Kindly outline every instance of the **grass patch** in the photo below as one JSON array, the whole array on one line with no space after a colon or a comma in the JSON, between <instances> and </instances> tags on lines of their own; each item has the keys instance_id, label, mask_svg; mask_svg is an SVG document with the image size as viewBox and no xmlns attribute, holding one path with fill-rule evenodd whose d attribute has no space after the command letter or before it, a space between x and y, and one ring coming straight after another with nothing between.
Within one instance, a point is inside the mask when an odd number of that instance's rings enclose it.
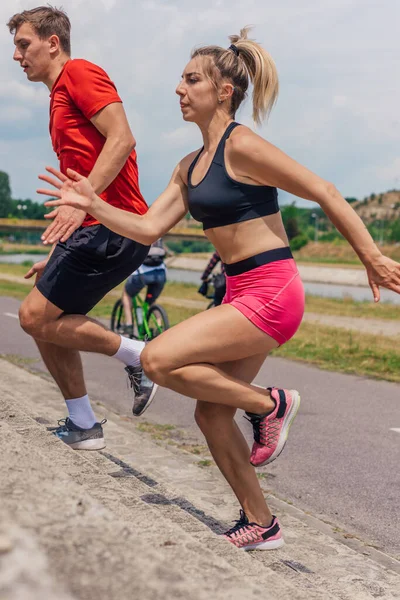
<instances>
[{"instance_id":1,"label":"grass patch","mask_svg":"<svg viewBox=\"0 0 400 600\"><path fill-rule=\"evenodd\" d=\"M204 459L199 461L198 461L197 465L202 468L204 468L209 467L214 465L214 461L209 459Z\"/></svg>"},{"instance_id":2,"label":"grass patch","mask_svg":"<svg viewBox=\"0 0 400 600\"><path fill-rule=\"evenodd\" d=\"M192 454L199 455L209 454L209 450L207 446L199 444L194 444L182 443L178 446L182 449Z\"/></svg>"},{"instance_id":3,"label":"grass patch","mask_svg":"<svg viewBox=\"0 0 400 600\"><path fill-rule=\"evenodd\" d=\"M197 314L202 311L195 309L170 305L165 304L165 309L166 307L169 317L170 325L173 326ZM160 303L162 304L162 299L160 299Z\"/></svg>"},{"instance_id":4,"label":"grass patch","mask_svg":"<svg viewBox=\"0 0 400 600\"><path fill-rule=\"evenodd\" d=\"M138 424L137 427L138 430L145 433L150 434L153 439L162 440L168 440L171 438L171 434L176 428L175 426L166 424L156 424L145 421Z\"/></svg>"},{"instance_id":5,"label":"grass patch","mask_svg":"<svg viewBox=\"0 0 400 600\"><path fill-rule=\"evenodd\" d=\"M23 300L30 291L30 287L26 285L12 282L0 279L0 295L3 296L15 298L21 300Z\"/></svg>"},{"instance_id":6,"label":"grass patch","mask_svg":"<svg viewBox=\"0 0 400 600\"><path fill-rule=\"evenodd\" d=\"M166 442L168 444L195 455L210 456L210 454L207 446L191 442L188 438L184 430L173 425L165 424L159 424L143 421L137 425L137 429L142 432L150 435L153 439ZM207 458L199 462L214 464L213 462ZM202 466L209 466L208 464Z\"/></svg>"},{"instance_id":7,"label":"grass patch","mask_svg":"<svg viewBox=\"0 0 400 600\"><path fill-rule=\"evenodd\" d=\"M342 299L319 297L320 296L306 295L306 311L322 314L331 315L346 316L360 318L386 319L391 320L400 318L400 306L388 303L376 303L368 301L356 301L350 297L346 297Z\"/></svg>"},{"instance_id":8,"label":"grass patch","mask_svg":"<svg viewBox=\"0 0 400 600\"><path fill-rule=\"evenodd\" d=\"M0 242L0 255L4 255L27 254L37 255L38 254L46 254L50 251L51 247L40 244L28 244L12 243L5 241L3 238Z\"/></svg>"},{"instance_id":9,"label":"grass patch","mask_svg":"<svg viewBox=\"0 0 400 600\"><path fill-rule=\"evenodd\" d=\"M322 326L318 324L310 324L304 322L301 326L295 337L282 347L275 351L273 355L314 364L327 370L360 375L396 382L400 382L400 345L392 338L356 332L338 328Z\"/></svg>"},{"instance_id":10,"label":"grass patch","mask_svg":"<svg viewBox=\"0 0 400 600\"><path fill-rule=\"evenodd\" d=\"M344 240L341 241L337 240L330 242L310 242L298 251L294 252L295 259L300 262L312 262L322 264L336 264L340 265L344 264L361 266L361 262L358 258L349 244ZM388 244L380 247L381 251L387 256L398 261L400 258L400 247L395 244Z\"/></svg>"},{"instance_id":11,"label":"grass patch","mask_svg":"<svg viewBox=\"0 0 400 600\"><path fill-rule=\"evenodd\" d=\"M9 275L12 275L22 277L25 275L28 270L27 266L20 264L4 263L0 263L0 278L2 273Z\"/></svg>"},{"instance_id":12,"label":"grass patch","mask_svg":"<svg viewBox=\"0 0 400 600\"><path fill-rule=\"evenodd\" d=\"M38 362L39 358L29 358L14 354L0 354L0 358L5 360L15 365L23 368L27 368L32 365Z\"/></svg>"},{"instance_id":13,"label":"grass patch","mask_svg":"<svg viewBox=\"0 0 400 600\"><path fill-rule=\"evenodd\" d=\"M162 303L162 295L173 297L179 299L201 300L203 297L197 291L201 283L200 277L201 273L199 273L199 284L195 285L190 283L183 283L179 282L167 281L162 294L160 298L160 303Z\"/></svg>"},{"instance_id":14,"label":"grass patch","mask_svg":"<svg viewBox=\"0 0 400 600\"><path fill-rule=\"evenodd\" d=\"M322 256L302 256L295 252L292 252L297 264L303 264L313 266L325 266L323 265L336 266L342 268L355 268L359 267L360 269L364 268L363 266L357 258L342 258L340 259L336 257Z\"/></svg>"}]
</instances>

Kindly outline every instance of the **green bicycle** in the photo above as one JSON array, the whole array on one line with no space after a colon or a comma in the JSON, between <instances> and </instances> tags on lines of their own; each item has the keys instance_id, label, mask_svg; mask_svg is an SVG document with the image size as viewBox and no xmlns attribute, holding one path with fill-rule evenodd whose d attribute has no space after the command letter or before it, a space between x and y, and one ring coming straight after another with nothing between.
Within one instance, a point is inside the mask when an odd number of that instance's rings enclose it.
<instances>
[{"instance_id":1,"label":"green bicycle","mask_svg":"<svg viewBox=\"0 0 400 600\"><path fill-rule=\"evenodd\" d=\"M121 299L117 300L112 310L110 326L111 330L122 335L128 335L129 337L141 340L150 340L156 337L169 328L169 321L168 316L164 308L157 304L150 304L148 295L144 300L138 295L132 297L132 320L133 326L127 326L126 321L124 307Z\"/></svg>"}]
</instances>

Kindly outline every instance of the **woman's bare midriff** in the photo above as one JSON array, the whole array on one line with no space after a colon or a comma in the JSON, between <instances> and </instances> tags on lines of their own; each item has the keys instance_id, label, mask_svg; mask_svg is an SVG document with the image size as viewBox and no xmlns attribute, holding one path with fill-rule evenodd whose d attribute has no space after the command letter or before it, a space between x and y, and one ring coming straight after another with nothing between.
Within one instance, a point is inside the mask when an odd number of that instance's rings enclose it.
<instances>
[{"instance_id":1,"label":"woman's bare midriff","mask_svg":"<svg viewBox=\"0 0 400 600\"><path fill-rule=\"evenodd\" d=\"M288 246L289 242L282 223L281 212L276 214L251 220L215 228L207 229L205 234L209 240L215 247L223 262L227 264L234 263L265 251Z\"/></svg>"}]
</instances>

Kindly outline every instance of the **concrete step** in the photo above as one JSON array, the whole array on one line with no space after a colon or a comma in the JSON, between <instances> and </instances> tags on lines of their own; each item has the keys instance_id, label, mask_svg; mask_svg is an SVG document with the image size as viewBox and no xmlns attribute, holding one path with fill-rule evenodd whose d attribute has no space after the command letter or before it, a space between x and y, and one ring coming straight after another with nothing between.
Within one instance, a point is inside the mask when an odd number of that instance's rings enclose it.
<instances>
[{"instance_id":1,"label":"concrete step","mask_svg":"<svg viewBox=\"0 0 400 600\"><path fill-rule=\"evenodd\" d=\"M19 546L8 549L8 562L1 560L0 597L8 600L46 598L71 599L63 591L63 587L80 599L87 600L107 598L131 599L134 589L135 596L153 600L186 598L205 600L211 597L220 600L258 597L259 593L257 586L226 561L182 529L178 523L142 500L137 492L125 490L110 476L103 473L79 454L69 449L29 417L14 410L11 425L2 418L0 425L0 450L2 457L2 474L0 488L2 500L1 523L13 523L28 538L33 535L38 541L41 554L33 556L33 563L42 562L43 553L49 562L50 581L45 594L20 596L17 587L26 584L26 572L17 568L22 559ZM269 589L264 594L268 600L276 597L293 598L293 588L283 578L272 573ZM14 409L6 400L7 411Z\"/></svg>"},{"instance_id":2,"label":"concrete step","mask_svg":"<svg viewBox=\"0 0 400 600\"><path fill-rule=\"evenodd\" d=\"M228 486L215 468L199 469L200 458L162 443L157 444L147 435L137 430L136 425L141 420L127 421L103 410L109 421L106 427L107 449L101 452L73 452L51 439L60 449L59 453L67 457L61 467L75 480L86 486L91 496L106 505L123 519L131 519L143 512L143 504L156 510L156 520L162 518L176 524L196 541L198 548L206 547L242 575L243 580L269 590L283 581L290 598L339 598L345 600L366 600L378 597L386 599L400 598L400 579L398 575L364 554L352 550L333 537L309 525L301 512L271 497L267 499L276 508L283 526L287 545L279 551L245 554L232 547L215 535L227 528L227 523L237 517L237 505ZM54 385L4 362L0 362L0 378L3 387L16 391L8 396L9 407L16 406L37 422L29 425L37 429L32 437L32 443L43 443L43 450L47 447L50 437L44 428L36 424L45 421L52 424L62 415L59 396ZM97 471L88 472L83 462L90 463ZM396 561L386 560L391 569L396 567ZM110 478L117 487L111 493ZM8 416L3 412L9 423L16 418ZM22 414L19 418L28 418Z\"/></svg>"},{"instance_id":3,"label":"concrete step","mask_svg":"<svg viewBox=\"0 0 400 600\"><path fill-rule=\"evenodd\" d=\"M2 503L0 507L0 600L41 600L55 598L59 600L76 600L76 596L73 596L64 589L61 582L56 580L54 575L50 573L48 561L45 551L41 548L37 536L27 529L23 529L15 524L11 514ZM7 453L11 450L9 445L4 455L2 452L2 460L7 459ZM5 435L5 430L0 426L1 435ZM10 443L10 438L6 436L6 442Z\"/></svg>"},{"instance_id":4,"label":"concrete step","mask_svg":"<svg viewBox=\"0 0 400 600\"><path fill-rule=\"evenodd\" d=\"M132 583L136 593L147 599L158 598L193 598L238 599L258 597L263 584L263 597L290 599L322 598L322 594L305 594L280 575L267 568L261 571L251 558L211 533L205 525L175 504L167 502L158 493L156 500L148 494L152 482L144 477L119 478L110 473L110 461L106 454L75 452L58 440L31 416L28 411L37 412L37 407L29 402L29 390L20 390L21 379L31 379L30 390L41 391L49 383L13 367L11 371L0 362L1 383L0 424L0 451L3 457L3 473L0 490L8 520L25 530L34 530L49 559L52 574L78 598L132 598ZM13 382L13 389L5 389L7 379ZM223 547L224 551L215 551L215 545Z\"/></svg>"}]
</instances>

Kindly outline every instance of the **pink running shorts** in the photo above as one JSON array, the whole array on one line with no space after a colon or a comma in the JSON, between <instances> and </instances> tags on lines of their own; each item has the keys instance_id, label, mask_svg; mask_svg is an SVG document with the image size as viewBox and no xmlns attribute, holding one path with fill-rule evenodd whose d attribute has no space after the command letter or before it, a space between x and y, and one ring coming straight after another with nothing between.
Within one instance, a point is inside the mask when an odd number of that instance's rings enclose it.
<instances>
[{"instance_id":1,"label":"pink running shorts","mask_svg":"<svg viewBox=\"0 0 400 600\"><path fill-rule=\"evenodd\" d=\"M295 262L293 258L289 258L282 260L276 260L256 267L236 275L226 275L226 293L222 304L230 304L237 309L255 325L275 340L281 345L288 341L296 332L300 325L304 313L305 297L303 285ZM227 272L231 265L226 265Z\"/></svg>"}]
</instances>

